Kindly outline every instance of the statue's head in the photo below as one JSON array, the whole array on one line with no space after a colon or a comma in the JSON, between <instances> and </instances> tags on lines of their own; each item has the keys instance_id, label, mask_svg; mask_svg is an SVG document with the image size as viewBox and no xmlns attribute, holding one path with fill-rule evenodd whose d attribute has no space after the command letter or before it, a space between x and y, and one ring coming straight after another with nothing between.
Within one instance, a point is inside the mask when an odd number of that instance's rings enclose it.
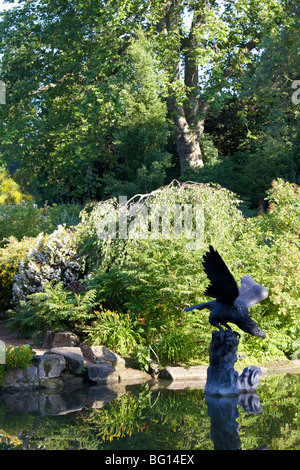
<instances>
[{"instance_id":1,"label":"statue's head","mask_svg":"<svg viewBox=\"0 0 300 470\"><path fill-rule=\"evenodd\" d=\"M266 338L266 334L261 330L258 324L249 317L249 320L243 324L243 331L257 337L264 339Z\"/></svg>"}]
</instances>

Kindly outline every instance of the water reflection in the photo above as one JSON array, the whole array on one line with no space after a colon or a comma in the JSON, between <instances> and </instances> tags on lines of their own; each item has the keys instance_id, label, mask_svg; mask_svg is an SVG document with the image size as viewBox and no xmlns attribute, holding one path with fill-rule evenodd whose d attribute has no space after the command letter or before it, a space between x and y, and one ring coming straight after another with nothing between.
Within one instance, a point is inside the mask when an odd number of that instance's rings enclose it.
<instances>
[{"instance_id":1,"label":"water reflection","mask_svg":"<svg viewBox=\"0 0 300 470\"><path fill-rule=\"evenodd\" d=\"M111 401L121 396L126 392L125 387L118 386L114 387L96 386L82 386L78 388L68 390L58 393L52 391L40 390L26 390L10 392L4 392L0 395L2 404L5 405L6 413L10 414L25 413L31 413L35 416L57 416L82 410L84 408L101 408Z\"/></svg>"},{"instance_id":2,"label":"water reflection","mask_svg":"<svg viewBox=\"0 0 300 470\"><path fill-rule=\"evenodd\" d=\"M237 406L240 405L247 413L254 414L260 413L262 409L259 396L256 394L242 394L237 397L219 397L211 396L206 394L205 397L208 409L208 414L211 420L211 432L210 434L215 450L241 450L241 444L239 434L240 426L236 420L239 416L239 414Z\"/></svg>"},{"instance_id":3,"label":"water reflection","mask_svg":"<svg viewBox=\"0 0 300 470\"><path fill-rule=\"evenodd\" d=\"M259 387L259 396L255 394L247 394L231 398L205 396L203 388L197 389L194 383L190 389L172 390L157 384L149 384L141 386L125 386L111 387L89 386L57 393L49 391L24 391L20 393L0 393L0 449L20 449L73 450L77 449L96 450L169 450L258 449L267 444L269 449L300 449L299 419L298 421L300 375L290 375L286 374L264 378Z\"/></svg>"}]
</instances>

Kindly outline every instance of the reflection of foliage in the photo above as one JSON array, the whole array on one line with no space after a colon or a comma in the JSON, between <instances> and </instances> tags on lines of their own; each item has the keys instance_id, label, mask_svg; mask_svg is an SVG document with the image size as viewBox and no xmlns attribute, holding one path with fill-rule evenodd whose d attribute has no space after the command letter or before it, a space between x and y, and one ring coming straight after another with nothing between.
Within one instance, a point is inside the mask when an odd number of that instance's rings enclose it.
<instances>
[{"instance_id":1,"label":"reflection of foliage","mask_svg":"<svg viewBox=\"0 0 300 470\"><path fill-rule=\"evenodd\" d=\"M242 412L239 421L242 429L240 433L242 445L242 448L247 449L268 445L269 449L276 450L291 450L300 449L300 439L298 410L299 408L299 395L300 375L295 375L286 374L283 379L282 375L278 374L269 376L262 381L262 385L258 391L263 408L262 414L249 416L246 412Z\"/></svg>"},{"instance_id":2,"label":"reflection of foliage","mask_svg":"<svg viewBox=\"0 0 300 470\"><path fill-rule=\"evenodd\" d=\"M34 421L34 417L28 413L8 413L4 404L0 401L0 450L20 449L26 435L32 429L32 425Z\"/></svg>"},{"instance_id":3,"label":"reflection of foliage","mask_svg":"<svg viewBox=\"0 0 300 470\"><path fill-rule=\"evenodd\" d=\"M109 449L113 447L117 449L183 449L204 448L211 448L212 444L209 441L209 419L207 415L203 390L193 390L175 391L160 390L151 393L146 385L141 392L128 394L115 401L108 404L104 409L94 410L85 418L91 429L97 429L98 435L103 441L103 449Z\"/></svg>"},{"instance_id":4,"label":"reflection of foliage","mask_svg":"<svg viewBox=\"0 0 300 470\"><path fill-rule=\"evenodd\" d=\"M115 439L130 436L134 433L143 431L146 425L144 423L145 418L144 414L149 405L151 406L151 393L147 386L137 397L131 394L124 395L121 399L114 402L110 402L105 408L98 410L94 410L89 416L88 421L96 427L97 431L97 436L101 437L103 442L107 441L111 442Z\"/></svg>"},{"instance_id":5,"label":"reflection of foliage","mask_svg":"<svg viewBox=\"0 0 300 470\"><path fill-rule=\"evenodd\" d=\"M151 391L147 385L134 388L126 394L98 409L83 409L79 412L61 416L49 416L34 418L27 414L12 415L7 413L4 406L0 407L0 435L5 436L5 443L11 443L11 449L21 445L29 449L64 450L86 449L91 450L161 449L168 450L205 450L213 449L213 444L210 439L210 422L203 390L184 390L174 391L163 389ZM260 414L250 414L238 407L239 416L236 420L241 427L239 434L242 450L255 449L267 444L269 449L300 449L300 444L298 427L299 389L300 375L272 375L262 380L258 390L263 409Z\"/></svg>"}]
</instances>

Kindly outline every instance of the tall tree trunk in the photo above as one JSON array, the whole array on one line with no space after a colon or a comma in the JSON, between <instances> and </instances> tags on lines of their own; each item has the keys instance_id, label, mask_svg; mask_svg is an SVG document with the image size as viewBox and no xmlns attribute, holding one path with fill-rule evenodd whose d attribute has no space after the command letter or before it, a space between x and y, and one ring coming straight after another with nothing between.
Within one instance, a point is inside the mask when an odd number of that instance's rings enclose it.
<instances>
[{"instance_id":1,"label":"tall tree trunk","mask_svg":"<svg viewBox=\"0 0 300 470\"><path fill-rule=\"evenodd\" d=\"M168 110L175 126L175 136L178 156L180 162L181 174L182 176L187 168L199 168L203 167L203 161L200 143L204 128L205 116L208 110L208 103L205 104L201 103L197 58L197 30L203 26L203 6L200 1L198 6L194 11L194 15L192 24L189 35L186 37L182 34L180 14L184 6L182 0L170 0L165 3L164 8L164 15L160 20L157 26L158 30L164 35L168 36L170 34L175 42L179 37L178 48L177 63L174 62L174 57L166 66L175 83L180 80L180 69L182 65L182 57L184 57L184 82L186 89L186 99L184 103L179 103L175 93L167 99Z\"/></svg>"},{"instance_id":2,"label":"tall tree trunk","mask_svg":"<svg viewBox=\"0 0 300 470\"><path fill-rule=\"evenodd\" d=\"M195 168L199 168L203 167L203 163L202 154L200 146L200 136L197 131L197 129L191 129L182 107L177 104L175 97L171 97L167 100L169 112L175 125L175 135L177 151L180 163L181 174L182 176L188 167Z\"/></svg>"}]
</instances>

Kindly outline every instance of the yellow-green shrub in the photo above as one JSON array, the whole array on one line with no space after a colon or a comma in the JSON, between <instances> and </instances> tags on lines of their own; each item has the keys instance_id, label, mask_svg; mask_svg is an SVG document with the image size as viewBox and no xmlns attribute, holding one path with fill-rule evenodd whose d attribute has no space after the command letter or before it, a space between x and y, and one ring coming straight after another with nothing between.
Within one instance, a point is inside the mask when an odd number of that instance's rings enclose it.
<instances>
[{"instance_id":1,"label":"yellow-green shrub","mask_svg":"<svg viewBox=\"0 0 300 470\"><path fill-rule=\"evenodd\" d=\"M12 293L12 289L14 281L14 275L18 273L20 260L23 260L27 258L29 250L35 242L35 238L25 238L21 241L18 241L15 237L11 237L6 241L8 242L5 248L0 248L0 290L1 294L0 299L0 311L4 312L9 308L11 308Z\"/></svg>"},{"instance_id":2,"label":"yellow-green shrub","mask_svg":"<svg viewBox=\"0 0 300 470\"><path fill-rule=\"evenodd\" d=\"M29 345L24 345L14 348L8 347L6 351L6 359L5 368L6 370L15 369L23 369L29 366L34 356L34 353Z\"/></svg>"},{"instance_id":3,"label":"yellow-green shrub","mask_svg":"<svg viewBox=\"0 0 300 470\"><path fill-rule=\"evenodd\" d=\"M33 200L32 196L28 195L29 194L23 192L19 186L10 176L8 171L4 167L0 167L0 204L7 204L14 203L18 204L22 202L27 202Z\"/></svg>"}]
</instances>

